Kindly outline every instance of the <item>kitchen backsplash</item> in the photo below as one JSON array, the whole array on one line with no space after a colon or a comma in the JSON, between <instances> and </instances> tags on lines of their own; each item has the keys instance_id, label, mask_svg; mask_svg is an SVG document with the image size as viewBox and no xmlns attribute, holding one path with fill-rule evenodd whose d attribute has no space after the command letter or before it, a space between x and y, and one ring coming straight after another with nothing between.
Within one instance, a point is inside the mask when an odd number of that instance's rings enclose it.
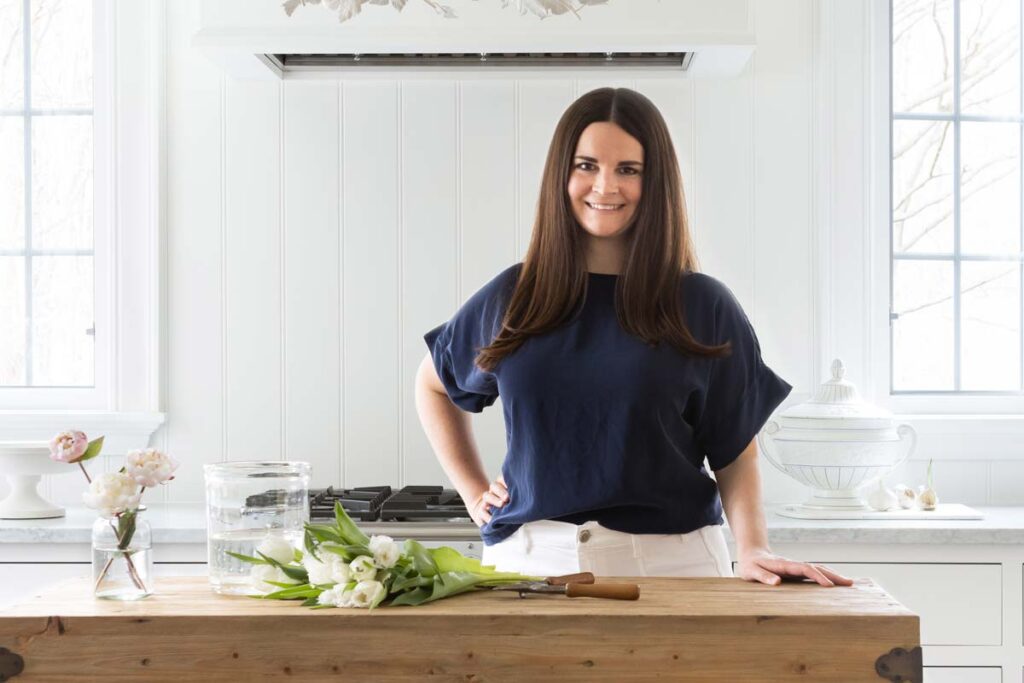
<instances>
[{"instance_id":1,"label":"kitchen backsplash","mask_svg":"<svg viewBox=\"0 0 1024 683\"><path fill-rule=\"evenodd\" d=\"M796 388L790 402L806 399L828 367L818 348L814 276L814 10L811 2L750 3L759 46L743 76L721 80L603 80L483 81L246 82L228 79L188 45L198 23L195 2L167 2L166 82L167 172L165 423L153 442L182 462L175 485L157 493L171 503L203 500L201 463L224 460L288 458L313 462L313 485L435 484L446 481L419 424L413 398L415 370L426 352L422 334L449 317L464 299L503 268L521 259L528 244L544 156L558 116L573 98L595 87L622 84L652 97L669 121L684 177L687 205L702 268L733 289L755 325L766 361ZM936 463L936 487L942 500L978 504L1023 503L1024 463L990 462L965 453L964 460ZM498 474L505 443L500 403L473 420L480 451L490 474ZM763 463L766 500L791 502L805 497L800 486ZM79 476L61 476L43 485L56 501L78 503L82 488ZM889 482L923 482L925 462L917 460Z\"/></svg>"}]
</instances>

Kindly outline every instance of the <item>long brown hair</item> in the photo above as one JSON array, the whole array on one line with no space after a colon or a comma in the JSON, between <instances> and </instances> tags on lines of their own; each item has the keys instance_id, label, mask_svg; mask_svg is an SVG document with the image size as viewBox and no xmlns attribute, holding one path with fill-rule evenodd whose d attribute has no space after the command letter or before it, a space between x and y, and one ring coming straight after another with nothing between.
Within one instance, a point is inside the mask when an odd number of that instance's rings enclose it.
<instances>
[{"instance_id":1,"label":"long brown hair","mask_svg":"<svg viewBox=\"0 0 1024 683\"><path fill-rule=\"evenodd\" d=\"M721 357L730 353L730 343L709 347L695 340L684 321L679 283L686 272L700 270L689 231L680 171L666 123L655 105L646 96L627 88L601 88L586 93L571 104L559 120L548 151L530 245L503 319L502 327L490 345L481 348L475 360L478 367L491 372L502 358L515 351L528 337L549 332L569 320L587 294L586 234L573 215L567 189L578 141L586 127L595 122L613 122L641 143L644 151L644 179L639 203L627 231L629 236L625 264L616 284L615 309L621 328L652 345L665 341L683 353L700 357Z\"/></svg>"}]
</instances>

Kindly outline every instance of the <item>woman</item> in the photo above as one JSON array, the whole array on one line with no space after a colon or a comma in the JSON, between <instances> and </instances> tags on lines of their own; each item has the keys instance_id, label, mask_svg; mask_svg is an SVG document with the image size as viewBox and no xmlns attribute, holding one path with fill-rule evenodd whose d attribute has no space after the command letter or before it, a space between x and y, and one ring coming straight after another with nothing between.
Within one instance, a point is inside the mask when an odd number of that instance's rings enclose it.
<instances>
[{"instance_id":1,"label":"woman","mask_svg":"<svg viewBox=\"0 0 1024 683\"><path fill-rule=\"evenodd\" d=\"M452 319L425 334L429 351L417 373L417 408L428 438L484 539L483 563L531 575L554 575L584 571L617 576L733 576L728 550L721 530L723 507L735 539L740 578L775 585L784 577L806 577L826 586L852 583L828 568L785 559L770 552L762 509L755 434L792 388L763 364L755 332L729 288L699 272L689 233L680 174L668 130L657 108L645 96L628 89L601 88L581 97L562 115L549 148L532 239L524 262L507 268L467 300ZM467 415L490 405L502 395L508 449L500 476L491 483L480 462ZM716 476L713 480L703 465L705 457Z\"/></svg>"}]
</instances>

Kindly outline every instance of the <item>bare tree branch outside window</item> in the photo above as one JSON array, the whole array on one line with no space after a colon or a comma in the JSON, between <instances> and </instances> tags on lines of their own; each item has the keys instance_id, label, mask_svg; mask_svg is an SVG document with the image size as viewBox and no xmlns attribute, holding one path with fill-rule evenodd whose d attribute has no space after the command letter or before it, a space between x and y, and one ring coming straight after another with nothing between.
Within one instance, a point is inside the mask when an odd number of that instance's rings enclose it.
<instances>
[{"instance_id":1,"label":"bare tree branch outside window","mask_svg":"<svg viewBox=\"0 0 1024 683\"><path fill-rule=\"evenodd\" d=\"M1022 310L1021 145L1021 9L1019 0L893 0L891 14L893 107L891 245L894 271L892 317L893 390L898 391L933 390L975 390L1022 391ZM956 370L945 380L926 386L929 370L945 364L946 348L957 357L948 364ZM998 374L997 367L1013 369L1013 381ZM987 339L981 329L994 333Z\"/></svg>"}]
</instances>

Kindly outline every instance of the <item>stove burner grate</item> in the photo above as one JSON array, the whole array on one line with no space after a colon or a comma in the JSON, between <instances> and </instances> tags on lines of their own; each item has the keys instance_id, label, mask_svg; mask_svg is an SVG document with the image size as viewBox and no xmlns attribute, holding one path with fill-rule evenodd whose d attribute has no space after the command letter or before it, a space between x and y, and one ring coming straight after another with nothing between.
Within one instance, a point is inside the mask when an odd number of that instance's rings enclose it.
<instances>
[{"instance_id":1,"label":"stove burner grate","mask_svg":"<svg viewBox=\"0 0 1024 683\"><path fill-rule=\"evenodd\" d=\"M310 517L313 521L333 518L335 501L339 501L348 515L356 521L415 522L446 521L471 522L465 505L457 491L439 486L409 485L396 492L389 486L358 487L349 489L331 488L310 490Z\"/></svg>"}]
</instances>

